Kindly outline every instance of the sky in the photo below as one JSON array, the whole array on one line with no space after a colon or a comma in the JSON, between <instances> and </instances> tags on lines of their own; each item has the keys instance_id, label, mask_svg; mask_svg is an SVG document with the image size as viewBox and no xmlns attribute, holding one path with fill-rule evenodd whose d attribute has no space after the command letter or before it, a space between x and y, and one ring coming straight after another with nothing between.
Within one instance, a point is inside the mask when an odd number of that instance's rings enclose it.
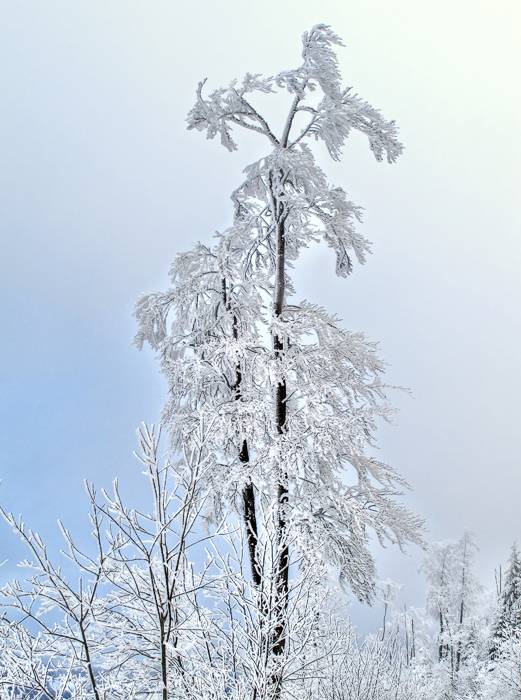
<instances>
[{"instance_id":1,"label":"sky","mask_svg":"<svg viewBox=\"0 0 521 700\"><path fill-rule=\"evenodd\" d=\"M186 131L185 119L201 77L215 87L249 71L270 74L299 65L301 33L320 21L331 25L347 44L339 53L344 82L398 123L407 151L396 165L376 164L362 136L351 137L341 164L324 163L329 177L365 209L363 232L373 243L374 255L347 280L335 278L331 251L312 246L302 257L295 272L297 296L325 305L342 317L346 326L377 340L388 365L388 382L411 388L413 397L398 391L394 400L400 411L394 425L381 427L379 456L397 467L414 487L406 502L425 518L428 540L457 538L466 527L475 531L480 548L478 567L484 585L493 586L493 569L506 559L511 541L520 538L521 453L519 449L521 239L519 188L521 85L519 80L521 7L516 0L483 1L365 0L243 3L236 1L185 3L121 0L0 2L0 233L1 341L0 346L0 502L25 518L57 547L57 517L79 533L88 531L82 483L86 477L105 487L118 475L131 498L143 493L139 466L132 454L137 424L158 420L166 389L152 354L132 347L134 302L142 292L166 288L168 267L176 253L228 226L233 215L229 194L240 182L243 167L263 153L264 145L249 137L233 155L199 133ZM421 550L404 554L391 549L378 554L379 576L403 583L403 600L422 604ZM0 560L6 559L0 578L14 576L21 549L6 527L0 531Z\"/></svg>"}]
</instances>

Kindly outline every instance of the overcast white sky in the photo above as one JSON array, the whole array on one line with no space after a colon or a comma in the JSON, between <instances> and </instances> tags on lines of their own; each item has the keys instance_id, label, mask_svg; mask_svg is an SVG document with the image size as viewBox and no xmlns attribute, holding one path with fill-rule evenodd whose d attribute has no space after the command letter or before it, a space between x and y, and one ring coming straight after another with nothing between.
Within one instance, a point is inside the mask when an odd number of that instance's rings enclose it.
<instances>
[{"instance_id":1,"label":"overcast white sky","mask_svg":"<svg viewBox=\"0 0 521 700\"><path fill-rule=\"evenodd\" d=\"M179 3L162 1L0 2L0 232L1 236L0 469L2 502L51 536L58 515L80 530L84 522L80 488L85 476L107 485L117 473L137 493L140 472L131 455L137 422L157 420L165 391L152 357L131 347L133 302L140 293L165 285L169 263L176 252L228 225L232 213L228 195L240 181L242 167L262 153L251 139L234 155L184 127L198 79L216 86L248 71L270 73L299 64L301 33L317 22L331 23L347 44L339 53L345 82L399 123L407 151L395 167L375 163L362 138L353 138L342 163L328 168L329 176L366 209L364 232L374 243L374 256L348 280L335 280L330 252L312 248L302 259L296 272L298 295L334 309L350 328L363 330L379 342L389 365L389 381L411 387L415 397L396 396L401 412L394 427L381 430L381 456L398 467L415 488L409 503L426 517L430 539L458 537L465 526L476 531L481 548L479 564L486 585L514 537L520 538L521 453L519 448L521 237L518 173L521 156L519 50L521 6L517 0L481 1L365 0L244 3L238 1ZM403 581L405 598L421 603L420 553L387 553L380 558L381 576ZM11 575L19 551L6 529L0 536L5 575Z\"/></svg>"}]
</instances>

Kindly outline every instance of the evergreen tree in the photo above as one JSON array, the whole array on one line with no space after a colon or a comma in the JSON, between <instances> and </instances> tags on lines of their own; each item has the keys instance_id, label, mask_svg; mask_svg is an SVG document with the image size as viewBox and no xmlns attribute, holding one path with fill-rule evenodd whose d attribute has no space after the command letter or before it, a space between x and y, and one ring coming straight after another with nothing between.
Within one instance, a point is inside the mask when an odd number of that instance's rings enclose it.
<instances>
[{"instance_id":1,"label":"evergreen tree","mask_svg":"<svg viewBox=\"0 0 521 700\"><path fill-rule=\"evenodd\" d=\"M493 642L491 649L491 658L497 658L504 642L513 638L521 635L521 560L516 542L512 546L508 567L504 578L504 582L500 596L498 606L497 620L494 631Z\"/></svg>"}]
</instances>

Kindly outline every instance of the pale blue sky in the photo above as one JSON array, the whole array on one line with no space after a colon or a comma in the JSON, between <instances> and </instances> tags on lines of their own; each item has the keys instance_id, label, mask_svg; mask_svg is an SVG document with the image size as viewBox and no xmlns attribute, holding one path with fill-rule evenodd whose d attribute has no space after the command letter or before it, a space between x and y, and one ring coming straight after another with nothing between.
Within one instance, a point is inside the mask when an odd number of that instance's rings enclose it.
<instances>
[{"instance_id":1,"label":"pale blue sky","mask_svg":"<svg viewBox=\"0 0 521 700\"><path fill-rule=\"evenodd\" d=\"M481 546L480 565L486 584L512 539L521 537L518 502L521 485L519 438L521 218L518 201L518 170L521 157L519 51L520 7L518 2L382 0L267 2L252 5L237 1L184 3L160 1L0 2L0 231L1 237L0 464L1 500L51 537L58 515L80 530L85 522L81 485L84 476L108 485L116 474L125 479L129 491L138 493L139 468L131 456L136 424L157 419L165 391L152 357L131 347L133 302L141 292L165 285L169 263L176 252L226 226L232 215L228 195L240 180L242 167L262 152L251 139L234 155L184 128L197 80L205 76L215 86L247 71L271 73L298 64L300 34L316 22L331 23L348 45L340 54L345 81L399 123L407 151L398 165L376 165L362 138L353 138L342 163L327 170L366 211L364 232L374 243L373 258L348 281L335 279L330 253L313 248L296 269L298 296L323 303L343 317L347 325L380 340L392 382L412 387L415 398L396 397L402 411L395 427L382 429L382 456L402 470L415 488L409 502L426 517L431 538L457 537L465 526L476 531ZM381 574L406 582L404 595L419 603L418 553L408 558L391 552L381 558ZM0 558L10 558L3 575L11 574L20 550L4 529Z\"/></svg>"}]
</instances>

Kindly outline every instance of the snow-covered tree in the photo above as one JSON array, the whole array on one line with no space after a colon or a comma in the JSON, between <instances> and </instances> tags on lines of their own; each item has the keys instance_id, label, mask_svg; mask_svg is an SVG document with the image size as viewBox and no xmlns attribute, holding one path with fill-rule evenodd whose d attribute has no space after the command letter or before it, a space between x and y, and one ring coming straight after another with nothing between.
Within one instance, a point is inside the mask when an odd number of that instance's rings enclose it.
<instances>
[{"instance_id":1,"label":"snow-covered tree","mask_svg":"<svg viewBox=\"0 0 521 700\"><path fill-rule=\"evenodd\" d=\"M61 526L65 546L61 563L53 557L39 534L27 528L22 519L2 509L3 517L29 550L31 558L21 564L31 574L24 580L10 582L0 590L2 606L6 613L8 652L2 655L7 667L3 684L23 689L41 699L116 700L131 697L146 697L168 700L183 678L183 656L187 648L197 643L193 618L197 613L197 595L206 581L208 564L201 564L196 573L190 551L207 539L201 531L200 516L206 496L201 487L209 462L205 455L203 424L183 458L162 461L159 454L159 432L144 426L139 430L140 451L138 455L149 483L151 496L150 511L125 505L118 482L114 482L112 493L104 492L100 499L92 485L86 486L90 504L90 518L94 547L81 550L69 530Z\"/></svg>"},{"instance_id":2,"label":"snow-covered tree","mask_svg":"<svg viewBox=\"0 0 521 700\"><path fill-rule=\"evenodd\" d=\"M483 679L483 697L487 700L495 700L500 697L503 700L516 700L521 697L521 640L519 636L515 634L509 637L505 637L496 651L492 667L487 669Z\"/></svg>"},{"instance_id":3,"label":"snow-covered tree","mask_svg":"<svg viewBox=\"0 0 521 700\"><path fill-rule=\"evenodd\" d=\"M472 629L472 617L480 588L474 572L474 560L477 547L473 535L466 531L459 540L443 543L436 543L430 546L423 567L428 584L427 603L427 610L438 622L437 656L439 661L445 660L450 664L451 673L455 673L459 670L467 641Z\"/></svg>"},{"instance_id":4,"label":"snow-covered tree","mask_svg":"<svg viewBox=\"0 0 521 700\"><path fill-rule=\"evenodd\" d=\"M275 596L281 621L273 637L273 651L281 654L285 646L284 618L288 600L291 543L297 556L308 562L319 560L338 569L341 578L361 600L373 600L375 568L368 542L372 530L381 542L417 542L420 522L396 500L406 485L396 472L371 454L378 419L391 415L382 378L383 366L374 346L361 333L344 330L335 316L310 301L295 302L291 272L303 248L322 240L336 252L336 273L345 278L356 262L364 263L371 244L356 230L362 214L343 189L330 184L315 159L311 143L320 140L333 160L340 160L343 147L351 131L363 132L376 159L393 163L402 151L395 124L342 84L335 49L342 42L327 25L317 25L303 35L302 62L298 67L267 78L254 73L207 94L205 82L198 84L196 102L188 117L188 127L218 138L228 150L236 150L235 130L253 131L270 149L245 169L245 179L232 194L234 220L211 247L200 244L174 261L171 289L145 296L137 303L138 345L146 341L160 353L163 370L169 382L169 399L164 413L176 448L188 442L193 411L203 412L215 430L211 451L215 465L208 487L216 511L231 502L241 510L246 529L253 580L259 585L269 565L276 570ZM255 106L256 95L284 91L290 102L285 119L277 126ZM279 543L273 560L259 561L260 539L272 527ZM259 522L261 511L270 517Z\"/></svg>"},{"instance_id":5,"label":"snow-covered tree","mask_svg":"<svg viewBox=\"0 0 521 700\"><path fill-rule=\"evenodd\" d=\"M498 603L497 620L494 629L491 651L491 657L496 658L499 653L504 642L514 637L521 638L521 558L515 542L511 549L510 557Z\"/></svg>"},{"instance_id":6,"label":"snow-covered tree","mask_svg":"<svg viewBox=\"0 0 521 700\"><path fill-rule=\"evenodd\" d=\"M61 527L66 546L62 563L55 559L39 535L27 529L22 520L4 511L5 519L31 551L32 560L22 564L31 573L26 580L6 585L1 591L4 616L0 622L0 697L12 700L121 700L131 698L150 700L276 700L310 700L314 698L374 700L422 700L428 696L424 668L405 664L405 649L395 633L389 633L383 643L374 638L361 641L337 607L340 592L323 586L325 574L322 565L301 563L300 576L292 576L284 631L288 640L280 654L272 655L270 640L277 625L276 597L266 595L264 605L258 606L258 588L248 575L244 530L223 526L206 535L203 524L207 469L211 467L200 431L199 450L175 459L161 455L158 431L141 427L139 457L150 487L150 503L139 508L127 503L117 482L111 491L98 494L91 484L87 488L91 509L92 548L80 549L66 527ZM278 547L274 530L264 540L275 552ZM262 586L275 586L273 577L263 576Z\"/></svg>"}]
</instances>

